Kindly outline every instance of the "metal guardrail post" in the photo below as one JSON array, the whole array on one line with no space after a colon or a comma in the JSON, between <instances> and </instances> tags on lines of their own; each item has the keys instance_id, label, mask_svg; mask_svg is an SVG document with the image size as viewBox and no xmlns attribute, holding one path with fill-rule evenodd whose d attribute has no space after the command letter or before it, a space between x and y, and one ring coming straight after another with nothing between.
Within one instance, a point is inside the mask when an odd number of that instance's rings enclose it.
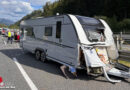
<instances>
[{"instance_id":1,"label":"metal guardrail post","mask_svg":"<svg viewBox=\"0 0 130 90\"><path fill-rule=\"evenodd\" d=\"M119 41L120 47L120 51L122 48L123 40L122 36L122 32L120 32L120 37Z\"/></svg>"},{"instance_id":2,"label":"metal guardrail post","mask_svg":"<svg viewBox=\"0 0 130 90\"><path fill-rule=\"evenodd\" d=\"M116 41L117 49L120 50L119 41L119 37L120 36L116 35Z\"/></svg>"}]
</instances>

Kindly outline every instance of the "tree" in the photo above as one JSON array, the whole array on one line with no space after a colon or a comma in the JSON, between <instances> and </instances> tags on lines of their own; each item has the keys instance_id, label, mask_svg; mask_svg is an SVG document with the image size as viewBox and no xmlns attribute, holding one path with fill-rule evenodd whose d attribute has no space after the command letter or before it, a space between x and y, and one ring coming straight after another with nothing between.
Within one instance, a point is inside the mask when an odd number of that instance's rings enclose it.
<instances>
[{"instance_id":1,"label":"tree","mask_svg":"<svg viewBox=\"0 0 130 90\"><path fill-rule=\"evenodd\" d=\"M58 0L52 3L50 2L48 2L43 6L43 12L39 10L34 11L30 14L29 14L24 17L19 21L14 24L19 25L20 23L20 21L28 19L35 18L41 16L49 16L56 15L56 13L65 14L74 14L79 15L92 17L97 16L105 16L107 19L108 24L112 27L113 31L114 29L119 31L120 30L122 29L120 28L116 28L120 26L117 25L120 25L119 22L125 23L127 23L122 21L127 18L129 19L130 17L130 0ZM123 25L122 23L121 25Z\"/></svg>"}]
</instances>

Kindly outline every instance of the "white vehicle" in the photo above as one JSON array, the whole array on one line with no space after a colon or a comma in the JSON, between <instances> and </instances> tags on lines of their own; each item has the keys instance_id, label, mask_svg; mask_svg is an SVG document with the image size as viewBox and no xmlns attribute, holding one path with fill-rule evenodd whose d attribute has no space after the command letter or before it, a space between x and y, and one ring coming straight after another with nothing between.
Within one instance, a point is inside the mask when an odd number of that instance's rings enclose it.
<instances>
[{"instance_id":1,"label":"white vehicle","mask_svg":"<svg viewBox=\"0 0 130 90\"><path fill-rule=\"evenodd\" d=\"M108 77L107 73L112 75L121 77L128 78L130 77L130 73L122 71L112 67L111 63L110 61L118 58L118 51L115 45L113 38L113 34L111 30L105 21L101 19L98 19L87 17L75 15L69 15L71 14L67 15L59 15L50 17L27 20L21 22L20 27L22 33L21 35L22 39L21 40L20 45L23 49L33 53L35 53L36 59L44 61L47 59L55 61L64 65L78 69L86 69L88 74L95 73L95 69L100 69L101 73L104 73L105 76L109 81L114 82L118 82L121 80L112 80Z\"/></svg>"}]
</instances>

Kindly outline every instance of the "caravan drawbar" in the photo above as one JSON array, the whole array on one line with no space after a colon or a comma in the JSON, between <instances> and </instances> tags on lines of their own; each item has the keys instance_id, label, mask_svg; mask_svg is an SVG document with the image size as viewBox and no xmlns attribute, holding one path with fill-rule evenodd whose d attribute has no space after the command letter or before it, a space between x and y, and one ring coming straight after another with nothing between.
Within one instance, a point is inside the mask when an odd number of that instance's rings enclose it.
<instances>
[{"instance_id":1,"label":"caravan drawbar","mask_svg":"<svg viewBox=\"0 0 130 90\"><path fill-rule=\"evenodd\" d=\"M72 67L78 69L85 69L89 74L94 73L95 75L95 69L99 69L100 73L104 74L107 79L111 82L120 82L120 80L111 80L108 75L108 74L120 77L129 78L130 78L130 74L127 72L119 70L115 68L111 65L111 60L113 60L117 59L119 55L115 43L114 44L113 34L110 28L107 23L103 20L94 18L68 14L69 15L60 15L49 17L43 18L39 18L21 21L20 25L21 35L20 46L25 50L35 54L36 59L44 61L47 59L55 61L68 67Z\"/></svg>"}]
</instances>

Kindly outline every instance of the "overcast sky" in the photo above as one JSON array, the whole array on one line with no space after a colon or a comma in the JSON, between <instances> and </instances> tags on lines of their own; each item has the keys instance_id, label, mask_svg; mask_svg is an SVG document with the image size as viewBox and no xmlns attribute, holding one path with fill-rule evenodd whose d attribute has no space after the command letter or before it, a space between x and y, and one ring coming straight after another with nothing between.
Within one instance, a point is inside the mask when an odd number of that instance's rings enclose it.
<instances>
[{"instance_id":1,"label":"overcast sky","mask_svg":"<svg viewBox=\"0 0 130 90\"><path fill-rule=\"evenodd\" d=\"M0 18L11 19L9 20L16 21L20 19L27 14L31 13L33 10L41 9L44 4L48 1L54 2L56 0L0 0Z\"/></svg>"}]
</instances>

